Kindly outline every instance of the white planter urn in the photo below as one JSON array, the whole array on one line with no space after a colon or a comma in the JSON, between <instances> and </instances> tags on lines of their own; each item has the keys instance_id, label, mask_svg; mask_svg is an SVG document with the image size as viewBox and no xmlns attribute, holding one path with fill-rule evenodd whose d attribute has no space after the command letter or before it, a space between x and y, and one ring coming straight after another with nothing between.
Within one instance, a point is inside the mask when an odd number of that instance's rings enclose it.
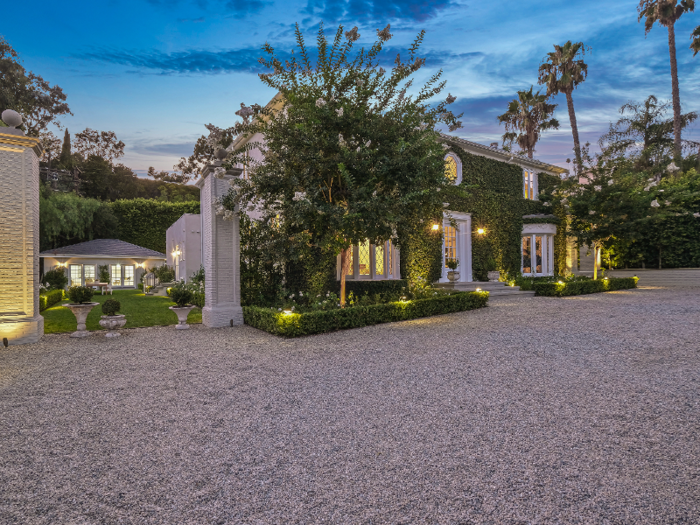
<instances>
[{"instance_id":1,"label":"white planter urn","mask_svg":"<svg viewBox=\"0 0 700 525\"><path fill-rule=\"evenodd\" d=\"M447 276L450 282L456 282L458 281L460 276L460 272L458 271L447 271Z\"/></svg>"},{"instance_id":2,"label":"white planter urn","mask_svg":"<svg viewBox=\"0 0 700 525\"><path fill-rule=\"evenodd\" d=\"M122 314L110 316L105 315L101 316L101 320L99 322L100 326L108 330L107 334L104 336L110 338L114 337L118 337L121 335L119 332L113 331L124 326L126 322L126 316Z\"/></svg>"},{"instance_id":3,"label":"white planter urn","mask_svg":"<svg viewBox=\"0 0 700 525\"><path fill-rule=\"evenodd\" d=\"M172 311L176 313L179 323L176 327L176 329L188 329L191 327L187 323L187 318L190 311L196 307L192 306L181 307L173 306L168 308L172 310Z\"/></svg>"},{"instance_id":4,"label":"white planter urn","mask_svg":"<svg viewBox=\"0 0 700 525\"><path fill-rule=\"evenodd\" d=\"M77 338L87 337L89 333L86 329L86 320L88 315L93 308L99 304L97 301L92 303L75 304L67 303L62 306L68 307L72 312L76 318L77 322L77 331L71 334L70 337Z\"/></svg>"},{"instance_id":5,"label":"white planter urn","mask_svg":"<svg viewBox=\"0 0 700 525\"><path fill-rule=\"evenodd\" d=\"M489 281L494 282L498 282L500 278L500 271L496 270L495 271L491 271L487 272L487 274Z\"/></svg>"}]
</instances>

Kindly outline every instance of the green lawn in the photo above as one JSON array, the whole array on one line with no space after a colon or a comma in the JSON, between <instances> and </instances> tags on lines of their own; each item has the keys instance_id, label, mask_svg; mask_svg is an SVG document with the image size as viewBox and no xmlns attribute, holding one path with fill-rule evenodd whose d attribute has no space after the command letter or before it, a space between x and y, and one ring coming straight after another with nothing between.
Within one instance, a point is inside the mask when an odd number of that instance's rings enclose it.
<instances>
[{"instance_id":1,"label":"green lawn","mask_svg":"<svg viewBox=\"0 0 700 525\"><path fill-rule=\"evenodd\" d=\"M93 296L93 302L101 303L112 297L121 303L121 314L126 314L127 322L124 328L156 326L161 325L177 325L177 315L167 308L176 304L168 297L156 296L146 296L139 290L115 290L111 296L97 294ZM49 333L74 332L77 328L77 323L75 317L69 309L60 305L69 301L65 300L59 304L42 312L45 321L44 332ZM90 313L87 319L87 330L102 330L98 322L102 313L101 308L98 304ZM201 323L202 316L200 308L194 308L188 316L188 323Z\"/></svg>"}]
</instances>

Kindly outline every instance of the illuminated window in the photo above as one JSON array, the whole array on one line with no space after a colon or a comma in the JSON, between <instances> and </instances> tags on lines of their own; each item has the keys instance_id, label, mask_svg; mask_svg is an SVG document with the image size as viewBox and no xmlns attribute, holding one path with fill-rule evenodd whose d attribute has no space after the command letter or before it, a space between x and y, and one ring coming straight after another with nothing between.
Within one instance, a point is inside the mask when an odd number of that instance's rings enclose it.
<instances>
[{"instance_id":1,"label":"illuminated window","mask_svg":"<svg viewBox=\"0 0 700 525\"><path fill-rule=\"evenodd\" d=\"M359 273L362 277L362 275L370 275L370 245L369 240L365 240L358 248Z\"/></svg>"},{"instance_id":2,"label":"illuminated window","mask_svg":"<svg viewBox=\"0 0 700 525\"><path fill-rule=\"evenodd\" d=\"M388 275L391 276L393 275L394 255L393 253L394 251L393 247L391 243L388 244L387 257L388 261L387 262Z\"/></svg>"},{"instance_id":3,"label":"illuminated window","mask_svg":"<svg viewBox=\"0 0 700 525\"><path fill-rule=\"evenodd\" d=\"M84 265L84 276L86 284L95 281L95 266L93 265Z\"/></svg>"},{"instance_id":4,"label":"illuminated window","mask_svg":"<svg viewBox=\"0 0 700 525\"><path fill-rule=\"evenodd\" d=\"M384 246L379 245L375 249L375 274L378 276L384 275Z\"/></svg>"},{"instance_id":5,"label":"illuminated window","mask_svg":"<svg viewBox=\"0 0 700 525\"><path fill-rule=\"evenodd\" d=\"M535 271L538 275L542 273L542 254L543 256L542 237L537 235L535 238L535 254L536 258L535 265Z\"/></svg>"},{"instance_id":6,"label":"illuminated window","mask_svg":"<svg viewBox=\"0 0 700 525\"><path fill-rule=\"evenodd\" d=\"M448 261L457 259L457 242L456 229L451 226L444 226L444 264L446 269Z\"/></svg>"},{"instance_id":7,"label":"illuminated window","mask_svg":"<svg viewBox=\"0 0 700 525\"><path fill-rule=\"evenodd\" d=\"M71 285L78 286L82 285L82 265L70 265L70 271Z\"/></svg>"},{"instance_id":8,"label":"illuminated window","mask_svg":"<svg viewBox=\"0 0 700 525\"><path fill-rule=\"evenodd\" d=\"M445 158L445 175L447 179L454 183L457 181L457 165L456 161L454 157L450 155Z\"/></svg>"},{"instance_id":9,"label":"illuminated window","mask_svg":"<svg viewBox=\"0 0 700 525\"><path fill-rule=\"evenodd\" d=\"M120 263L111 265L111 284L114 286L121 286L122 281L121 276L121 267Z\"/></svg>"},{"instance_id":10,"label":"illuminated window","mask_svg":"<svg viewBox=\"0 0 700 525\"><path fill-rule=\"evenodd\" d=\"M528 274L532 273L531 250L531 237L527 236L522 238L522 246L523 268L522 274Z\"/></svg>"},{"instance_id":11,"label":"illuminated window","mask_svg":"<svg viewBox=\"0 0 700 525\"><path fill-rule=\"evenodd\" d=\"M524 179L523 194L524 198L530 200L535 200L536 188L535 190L536 182L536 173L524 170L523 175Z\"/></svg>"},{"instance_id":12,"label":"illuminated window","mask_svg":"<svg viewBox=\"0 0 700 525\"><path fill-rule=\"evenodd\" d=\"M134 286L134 266L130 265L126 265L128 266L124 266L124 286Z\"/></svg>"}]
</instances>

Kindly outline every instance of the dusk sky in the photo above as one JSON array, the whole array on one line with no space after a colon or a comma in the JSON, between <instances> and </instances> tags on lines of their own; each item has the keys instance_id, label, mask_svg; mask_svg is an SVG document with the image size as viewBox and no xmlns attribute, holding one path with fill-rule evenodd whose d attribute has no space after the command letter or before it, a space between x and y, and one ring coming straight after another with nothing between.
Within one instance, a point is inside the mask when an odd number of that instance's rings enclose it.
<instances>
[{"instance_id":1,"label":"dusk sky","mask_svg":"<svg viewBox=\"0 0 700 525\"><path fill-rule=\"evenodd\" d=\"M181 156L188 156L207 122L226 128L233 123L241 102L265 104L275 93L258 80L260 48L266 41L287 54L293 47L293 23L299 22L311 45L321 20L331 35L339 24L360 29L359 45L371 45L379 29L390 23L394 37L389 43L392 51L405 50L421 28L428 32L420 55L426 57L425 75L443 68L448 91L457 97L455 113L464 112L464 128L454 133L466 139L486 144L499 140L503 131L496 119L519 90L536 83L538 65L553 46L572 39L590 45L588 80L573 93L582 139L594 142L618 116L618 107L627 101L641 101L652 93L665 100L671 97L667 30L657 25L645 39L643 24L637 23L636 0L560 0L480 2L464 0L295 0L159 0L137 1L126 0L49 2L40 0L31 4L12 2L4 7L2 34L21 56L26 68L63 87L74 115L61 120L73 135L87 127L114 131L126 144L126 155L121 161L143 175L149 166L169 170ZM681 101L684 111L700 110L700 55L694 58L689 48L691 30L700 23L700 12L686 15L676 24ZM560 130L545 134L535 153L538 159L565 167L573 146L565 98L557 97ZM700 141L700 125L695 125L684 137Z\"/></svg>"}]
</instances>

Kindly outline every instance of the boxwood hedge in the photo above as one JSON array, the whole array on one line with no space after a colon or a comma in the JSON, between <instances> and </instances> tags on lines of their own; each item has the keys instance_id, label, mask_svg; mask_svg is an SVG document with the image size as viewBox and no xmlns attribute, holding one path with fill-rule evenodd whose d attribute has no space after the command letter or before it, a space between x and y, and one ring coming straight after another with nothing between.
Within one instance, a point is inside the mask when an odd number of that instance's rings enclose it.
<instances>
[{"instance_id":1,"label":"boxwood hedge","mask_svg":"<svg viewBox=\"0 0 700 525\"><path fill-rule=\"evenodd\" d=\"M628 278L608 278L597 280L587 280L564 282L536 282L532 285L536 295L541 296L557 296L557 297L596 293L626 289L637 288L638 277L630 277Z\"/></svg>"},{"instance_id":2,"label":"boxwood hedge","mask_svg":"<svg viewBox=\"0 0 700 525\"><path fill-rule=\"evenodd\" d=\"M413 319L475 309L487 306L489 292L459 292L454 294L436 296L432 298L364 306L358 306L335 310L303 313L280 312L274 309L251 306L243 307L244 320L246 324L274 334L286 337L293 337L330 332L338 330Z\"/></svg>"},{"instance_id":3,"label":"boxwood hedge","mask_svg":"<svg viewBox=\"0 0 700 525\"><path fill-rule=\"evenodd\" d=\"M63 299L63 293L64 293L62 289L57 289L55 290L51 290L47 292L39 297L40 312L45 310L58 303Z\"/></svg>"}]
</instances>

